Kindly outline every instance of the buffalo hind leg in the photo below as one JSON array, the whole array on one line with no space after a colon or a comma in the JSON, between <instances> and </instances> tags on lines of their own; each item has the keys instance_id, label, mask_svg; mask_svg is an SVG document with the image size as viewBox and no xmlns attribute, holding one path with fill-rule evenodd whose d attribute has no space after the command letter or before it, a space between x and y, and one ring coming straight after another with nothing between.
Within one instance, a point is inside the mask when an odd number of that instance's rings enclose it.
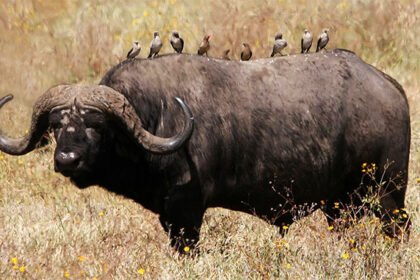
<instances>
[{"instance_id":1,"label":"buffalo hind leg","mask_svg":"<svg viewBox=\"0 0 420 280\"><path fill-rule=\"evenodd\" d=\"M395 187L389 192L384 191L380 196L380 211L376 211L375 214L382 220L383 224L383 229L386 234L391 237L397 238L403 240L408 238L411 225L410 219L404 207L404 196L401 189Z\"/></svg>"},{"instance_id":2,"label":"buffalo hind leg","mask_svg":"<svg viewBox=\"0 0 420 280\"><path fill-rule=\"evenodd\" d=\"M377 171L374 167L372 173L366 175L367 186L373 187L375 191L373 195L378 197L379 204L373 204L372 209L377 217L381 219L384 233L391 237L403 240L408 238L411 225L411 222L404 206L404 203L408 177L407 172L407 167L406 163L390 162L386 161L383 163L379 163Z\"/></svg>"},{"instance_id":3,"label":"buffalo hind leg","mask_svg":"<svg viewBox=\"0 0 420 280\"><path fill-rule=\"evenodd\" d=\"M201 195L199 186L191 184L187 184L173 187L165 198L164 207L164 211L160 215L160 222L164 228L169 234L171 245L174 248L181 254L189 253L189 251L194 249L199 239L200 228L201 226L204 213L204 208L202 205Z\"/></svg>"}]
</instances>

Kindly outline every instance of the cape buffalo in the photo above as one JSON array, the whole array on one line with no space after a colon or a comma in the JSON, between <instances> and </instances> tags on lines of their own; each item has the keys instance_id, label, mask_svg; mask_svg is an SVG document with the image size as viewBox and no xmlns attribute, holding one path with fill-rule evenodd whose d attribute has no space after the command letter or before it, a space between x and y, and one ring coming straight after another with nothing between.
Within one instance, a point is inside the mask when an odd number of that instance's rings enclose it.
<instances>
[{"instance_id":1,"label":"cape buffalo","mask_svg":"<svg viewBox=\"0 0 420 280\"><path fill-rule=\"evenodd\" d=\"M410 140L410 124L408 103L403 89L395 80L358 58L354 53L343 50L335 50L331 52L254 60L250 62L228 61L187 54L162 56L152 60L142 59L127 60L109 70L98 86L62 85L53 87L40 97L34 107L31 127L27 136L13 140L0 131L0 150L13 155L21 155L31 151L47 129L53 129L57 145L54 154L54 169L67 177L79 188L97 185L130 198L159 215L162 226L170 235L172 246L180 250L185 246L194 246L198 240L203 214L208 207L222 207L254 214L284 228L295 220L290 209L302 205L312 205L305 215L321 207L331 224L336 217L334 203L361 205L362 200L351 196L356 191L365 195L368 188L361 188L362 168L363 163L376 164L369 168L382 176L379 203L376 210L389 234L399 234L398 229L409 225L408 215L404 213L404 219L395 219L396 210L403 211L406 188ZM0 98L0 107L10 100L11 96Z\"/></svg>"}]
</instances>

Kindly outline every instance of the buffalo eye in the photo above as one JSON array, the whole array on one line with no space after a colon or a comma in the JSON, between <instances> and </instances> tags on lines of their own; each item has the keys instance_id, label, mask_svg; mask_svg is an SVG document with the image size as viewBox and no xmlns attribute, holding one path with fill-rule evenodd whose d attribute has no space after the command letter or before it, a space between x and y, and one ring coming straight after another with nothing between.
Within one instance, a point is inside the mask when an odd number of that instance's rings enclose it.
<instances>
[{"instance_id":1,"label":"buffalo eye","mask_svg":"<svg viewBox=\"0 0 420 280\"><path fill-rule=\"evenodd\" d=\"M62 123L60 122L52 122L54 123L50 123L50 127L55 130L57 129L61 129L62 127Z\"/></svg>"},{"instance_id":2,"label":"buffalo eye","mask_svg":"<svg viewBox=\"0 0 420 280\"><path fill-rule=\"evenodd\" d=\"M54 131L62 128L62 124L61 119L57 114L51 114L49 118L49 125Z\"/></svg>"},{"instance_id":3,"label":"buffalo eye","mask_svg":"<svg viewBox=\"0 0 420 280\"><path fill-rule=\"evenodd\" d=\"M94 129L97 130L101 128L101 127L100 123L93 122L89 121L85 121L85 127L88 128Z\"/></svg>"},{"instance_id":4,"label":"buffalo eye","mask_svg":"<svg viewBox=\"0 0 420 280\"><path fill-rule=\"evenodd\" d=\"M83 119L84 119L84 124L86 128L91 128L97 130L102 130L105 125L105 119L103 115L99 113L95 112L91 112L87 114L86 115Z\"/></svg>"}]
</instances>

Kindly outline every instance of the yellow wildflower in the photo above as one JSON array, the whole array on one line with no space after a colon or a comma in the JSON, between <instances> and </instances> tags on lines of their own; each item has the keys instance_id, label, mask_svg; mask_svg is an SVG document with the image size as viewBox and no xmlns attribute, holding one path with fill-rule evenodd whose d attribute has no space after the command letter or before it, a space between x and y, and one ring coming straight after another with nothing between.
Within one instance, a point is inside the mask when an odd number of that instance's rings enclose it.
<instances>
[{"instance_id":1,"label":"yellow wildflower","mask_svg":"<svg viewBox=\"0 0 420 280\"><path fill-rule=\"evenodd\" d=\"M18 165L21 165L21 167L24 163L24 161L20 159L18 161Z\"/></svg>"},{"instance_id":2,"label":"yellow wildflower","mask_svg":"<svg viewBox=\"0 0 420 280\"><path fill-rule=\"evenodd\" d=\"M344 260L348 260L350 258L350 254L347 252L343 252L341 256Z\"/></svg>"},{"instance_id":3,"label":"yellow wildflower","mask_svg":"<svg viewBox=\"0 0 420 280\"><path fill-rule=\"evenodd\" d=\"M328 229L330 231L331 231L335 228L333 226L329 226Z\"/></svg>"},{"instance_id":4,"label":"yellow wildflower","mask_svg":"<svg viewBox=\"0 0 420 280\"><path fill-rule=\"evenodd\" d=\"M101 217L105 215L106 214L102 211L97 214Z\"/></svg>"},{"instance_id":5,"label":"yellow wildflower","mask_svg":"<svg viewBox=\"0 0 420 280\"><path fill-rule=\"evenodd\" d=\"M143 13L144 18L145 17L148 17L149 13L145 10Z\"/></svg>"},{"instance_id":6,"label":"yellow wildflower","mask_svg":"<svg viewBox=\"0 0 420 280\"><path fill-rule=\"evenodd\" d=\"M400 212L399 209L394 209L392 213L394 214L398 214Z\"/></svg>"},{"instance_id":7,"label":"yellow wildflower","mask_svg":"<svg viewBox=\"0 0 420 280\"><path fill-rule=\"evenodd\" d=\"M79 262L83 262L85 259L85 257L81 255L78 257Z\"/></svg>"},{"instance_id":8,"label":"yellow wildflower","mask_svg":"<svg viewBox=\"0 0 420 280\"><path fill-rule=\"evenodd\" d=\"M288 270L289 269L293 266L289 263L286 263L285 266Z\"/></svg>"},{"instance_id":9,"label":"yellow wildflower","mask_svg":"<svg viewBox=\"0 0 420 280\"><path fill-rule=\"evenodd\" d=\"M12 264L16 265L18 263L18 259L15 257L11 258L11 260Z\"/></svg>"},{"instance_id":10,"label":"yellow wildflower","mask_svg":"<svg viewBox=\"0 0 420 280\"><path fill-rule=\"evenodd\" d=\"M352 245L353 244L356 242L354 239L350 238L349 241Z\"/></svg>"},{"instance_id":11,"label":"yellow wildflower","mask_svg":"<svg viewBox=\"0 0 420 280\"><path fill-rule=\"evenodd\" d=\"M12 268L15 270L18 270L19 268L19 266L18 265L14 265Z\"/></svg>"},{"instance_id":12,"label":"yellow wildflower","mask_svg":"<svg viewBox=\"0 0 420 280\"><path fill-rule=\"evenodd\" d=\"M367 167L367 163L366 162L362 164L362 168L366 168Z\"/></svg>"},{"instance_id":13,"label":"yellow wildflower","mask_svg":"<svg viewBox=\"0 0 420 280\"><path fill-rule=\"evenodd\" d=\"M339 202L334 202L334 208L338 209L339 207Z\"/></svg>"},{"instance_id":14,"label":"yellow wildflower","mask_svg":"<svg viewBox=\"0 0 420 280\"><path fill-rule=\"evenodd\" d=\"M282 247L288 248L289 246L288 242L283 239L279 239L281 240L276 241L276 247L280 249L284 248Z\"/></svg>"},{"instance_id":15,"label":"yellow wildflower","mask_svg":"<svg viewBox=\"0 0 420 280\"><path fill-rule=\"evenodd\" d=\"M140 268L137 270L138 274L143 275L144 275L145 271L145 269L141 268Z\"/></svg>"},{"instance_id":16,"label":"yellow wildflower","mask_svg":"<svg viewBox=\"0 0 420 280\"><path fill-rule=\"evenodd\" d=\"M406 219L408 218L408 215L404 213L403 215L402 213L402 217Z\"/></svg>"},{"instance_id":17,"label":"yellow wildflower","mask_svg":"<svg viewBox=\"0 0 420 280\"><path fill-rule=\"evenodd\" d=\"M26 269L25 266L21 266L19 269L19 271L23 273L23 271L24 273Z\"/></svg>"},{"instance_id":18,"label":"yellow wildflower","mask_svg":"<svg viewBox=\"0 0 420 280\"><path fill-rule=\"evenodd\" d=\"M64 271L64 275L63 273L64 278L70 278L70 274L69 271Z\"/></svg>"},{"instance_id":19,"label":"yellow wildflower","mask_svg":"<svg viewBox=\"0 0 420 280\"><path fill-rule=\"evenodd\" d=\"M285 231L286 230L289 228L287 225L283 225L282 227Z\"/></svg>"},{"instance_id":20,"label":"yellow wildflower","mask_svg":"<svg viewBox=\"0 0 420 280\"><path fill-rule=\"evenodd\" d=\"M188 253L190 251L190 247L189 246L185 246L183 250L184 250L184 252Z\"/></svg>"}]
</instances>

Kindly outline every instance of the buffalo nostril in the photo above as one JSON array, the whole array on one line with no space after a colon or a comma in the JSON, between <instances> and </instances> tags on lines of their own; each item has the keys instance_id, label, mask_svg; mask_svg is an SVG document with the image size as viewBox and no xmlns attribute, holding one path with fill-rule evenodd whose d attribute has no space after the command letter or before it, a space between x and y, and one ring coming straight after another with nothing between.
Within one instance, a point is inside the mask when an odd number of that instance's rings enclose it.
<instances>
[{"instance_id":1,"label":"buffalo nostril","mask_svg":"<svg viewBox=\"0 0 420 280\"><path fill-rule=\"evenodd\" d=\"M78 165L80 161L80 157L77 153L71 152L67 153L63 152L61 152L56 155L55 161L56 159L56 167L60 170L68 170L75 169Z\"/></svg>"}]
</instances>

